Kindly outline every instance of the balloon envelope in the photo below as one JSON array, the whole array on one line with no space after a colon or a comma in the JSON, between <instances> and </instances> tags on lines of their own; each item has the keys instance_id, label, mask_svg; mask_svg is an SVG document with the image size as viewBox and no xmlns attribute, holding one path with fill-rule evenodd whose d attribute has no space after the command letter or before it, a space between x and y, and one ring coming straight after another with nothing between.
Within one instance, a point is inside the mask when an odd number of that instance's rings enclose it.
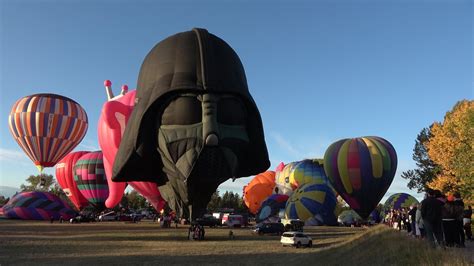
<instances>
[{"instance_id":1,"label":"balloon envelope","mask_svg":"<svg viewBox=\"0 0 474 266\"><path fill-rule=\"evenodd\" d=\"M305 221L316 216L321 217L322 222L327 225L332 225L337 223L336 212L336 208L337 202L336 195L331 187L327 184L309 183L303 185L293 192L293 193L289 198L286 206L285 213L286 218L291 219L298 219Z\"/></svg>"},{"instance_id":2,"label":"balloon envelope","mask_svg":"<svg viewBox=\"0 0 474 266\"><path fill-rule=\"evenodd\" d=\"M329 182L327 177L324 171L323 165L319 164L317 161L309 160L302 160L304 161L297 162L290 173L290 177L289 181L291 186L292 186L293 190L304 184L311 183L328 184Z\"/></svg>"},{"instance_id":3,"label":"balloon envelope","mask_svg":"<svg viewBox=\"0 0 474 266\"><path fill-rule=\"evenodd\" d=\"M52 216L56 220L61 217L66 220L76 216L77 213L72 209L65 202L55 195L47 192L31 191L33 192L21 192L12 197L7 204L3 206L4 216L14 219L35 220L50 220Z\"/></svg>"},{"instance_id":4,"label":"balloon envelope","mask_svg":"<svg viewBox=\"0 0 474 266\"><path fill-rule=\"evenodd\" d=\"M397 193L392 195L391 195L386 201L384 205L384 210L389 210L393 209L398 210L404 208L408 208L413 205L419 203L417 199L410 195L406 193Z\"/></svg>"},{"instance_id":5,"label":"balloon envelope","mask_svg":"<svg viewBox=\"0 0 474 266\"><path fill-rule=\"evenodd\" d=\"M88 153L80 157L74 167L74 180L76 183L81 194L94 206L99 209L104 208L106 199L107 199L109 192L106 176L103 163L103 156L101 151L97 151Z\"/></svg>"},{"instance_id":6,"label":"balloon envelope","mask_svg":"<svg viewBox=\"0 0 474 266\"><path fill-rule=\"evenodd\" d=\"M126 182L112 182L112 168L122 137L123 133L128 122L128 119L133 109L136 91L134 90L120 97L117 97L104 103L98 123L98 134L99 144L103 152L104 160L104 167L106 172L107 180L109 187L109 195L105 203L106 207L111 208L115 207L120 202L127 184Z\"/></svg>"},{"instance_id":7,"label":"balloon envelope","mask_svg":"<svg viewBox=\"0 0 474 266\"><path fill-rule=\"evenodd\" d=\"M266 171L266 172L256 175L248 185L244 187L244 201L246 205L251 213L256 214L262 203L266 198L272 194L275 186L275 171Z\"/></svg>"},{"instance_id":8,"label":"balloon envelope","mask_svg":"<svg viewBox=\"0 0 474 266\"><path fill-rule=\"evenodd\" d=\"M367 218L372 211L377 205L389 187L393 180L397 166L397 157L396 152L392 145L385 139L378 137L361 137L363 138L344 139L331 144L326 151L324 157L324 168L329 180L334 188L352 209L358 213L363 219Z\"/></svg>"},{"instance_id":9,"label":"balloon envelope","mask_svg":"<svg viewBox=\"0 0 474 266\"><path fill-rule=\"evenodd\" d=\"M99 144L103 152L104 160L104 166L106 173L109 190L109 195L105 203L107 208L113 208L121 201L127 182L111 182L113 164L124 132L135 103L136 90L133 90L120 97L115 97L104 104L99 121L98 133L99 139ZM156 183L150 182L144 182L134 181L128 183L151 203L158 212L164 207L165 203L161 196Z\"/></svg>"},{"instance_id":10,"label":"balloon envelope","mask_svg":"<svg viewBox=\"0 0 474 266\"><path fill-rule=\"evenodd\" d=\"M157 212L160 212L164 207L166 203L161 196L157 186L155 183L151 182L141 182L135 181L129 183L132 188L133 188L144 197L146 198L148 202L152 205Z\"/></svg>"},{"instance_id":11,"label":"balloon envelope","mask_svg":"<svg viewBox=\"0 0 474 266\"><path fill-rule=\"evenodd\" d=\"M284 170L278 171L276 173L276 178L275 176L276 182L276 186L275 191L279 191L276 193L279 194L291 195L294 189L293 188L290 181L290 176L294 168L298 162L292 162L287 164L286 164L283 169Z\"/></svg>"},{"instance_id":12,"label":"balloon envelope","mask_svg":"<svg viewBox=\"0 0 474 266\"><path fill-rule=\"evenodd\" d=\"M52 167L62 158L76 147L85 135L88 127L88 119L85 111L78 103L66 97L54 94L36 94L21 98L12 107L9 117L9 125L10 131L16 141L27 155L34 163L41 172L44 167Z\"/></svg>"},{"instance_id":13,"label":"balloon envelope","mask_svg":"<svg viewBox=\"0 0 474 266\"><path fill-rule=\"evenodd\" d=\"M257 213L256 218L257 222L260 222L265 220L271 217L278 216L281 210L285 208L288 198L288 196L283 194L273 194L263 201L260 208Z\"/></svg>"},{"instance_id":14,"label":"balloon envelope","mask_svg":"<svg viewBox=\"0 0 474 266\"><path fill-rule=\"evenodd\" d=\"M76 163L80 157L88 153L89 152L83 151L79 151L77 152L72 152L67 155L56 164L56 178L59 184L65 193L77 209L79 210L89 205L88 200L80 193L76 183L74 180L74 174L73 169Z\"/></svg>"}]
</instances>

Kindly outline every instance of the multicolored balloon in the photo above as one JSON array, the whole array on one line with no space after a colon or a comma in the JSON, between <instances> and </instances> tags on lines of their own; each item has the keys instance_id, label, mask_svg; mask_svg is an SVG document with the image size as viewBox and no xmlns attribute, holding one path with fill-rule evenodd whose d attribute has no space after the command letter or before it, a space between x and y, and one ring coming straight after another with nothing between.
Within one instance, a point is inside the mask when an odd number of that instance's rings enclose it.
<instances>
[{"instance_id":1,"label":"multicolored balloon","mask_svg":"<svg viewBox=\"0 0 474 266\"><path fill-rule=\"evenodd\" d=\"M293 189L294 190L300 186L309 183L329 184L329 182L327 177L324 171L323 165L318 162L319 161L307 159L296 163L290 174L289 182Z\"/></svg>"},{"instance_id":2,"label":"multicolored balloon","mask_svg":"<svg viewBox=\"0 0 474 266\"><path fill-rule=\"evenodd\" d=\"M289 197L287 195L281 194L272 194L266 199L262 202L261 206L256 215L256 219L258 223L265 220L271 217L274 217L279 216L280 211L285 209L286 204Z\"/></svg>"},{"instance_id":3,"label":"multicolored balloon","mask_svg":"<svg viewBox=\"0 0 474 266\"><path fill-rule=\"evenodd\" d=\"M61 217L66 220L74 217L78 214L74 210L69 207L68 204L55 195L47 192L31 191L33 192L21 192L12 197L7 204L3 206L3 215L8 218L14 219L33 220L49 220L52 218L56 220L60 219Z\"/></svg>"},{"instance_id":4,"label":"multicolored balloon","mask_svg":"<svg viewBox=\"0 0 474 266\"><path fill-rule=\"evenodd\" d=\"M134 107L135 101L136 90L128 92L128 87L124 85L120 94L114 97L111 87L111 82L107 79L104 83L108 96L108 100L103 106L99 120L98 129L99 144L104 154L104 166L106 173L109 190L109 195L105 203L107 208L113 208L120 202L127 184L126 182L111 182L113 164L121 142L124 131ZM163 200L156 184L152 182L134 182L127 182L138 192L146 198L154 207L158 212L164 207L165 201Z\"/></svg>"},{"instance_id":5,"label":"multicolored balloon","mask_svg":"<svg viewBox=\"0 0 474 266\"><path fill-rule=\"evenodd\" d=\"M337 223L337 212L336 208L337 204L336 194L329 184L307 183L295 190L288 200L285 211L285 217L288 219L298 219L305 221L314 217L317 216L321 222L327 225L333 225Z\"/></svg>"},{"instance_id":6,"label":"multicolored balloon","mask_svg":"<svg viewBox=\"0 0 474 266\"><path fill-rule=\"evenodd\" d=\"M65 193L77 209L80 210L84 207L88 206L89 204L88 200L81 194L74 179L74 173L73 169L75 165L79 158L90 152L82 151L72 152L67 155L56 164L56 178L59 184Z\"/></svg>"},{"instance_id":7,"label":"multicolored balloon","mask_svg":"<svg viewBox=\"0 0 474 266\"><path fill-rule=\"evenodd\" d=\"M294 168L298 162L292 162L287 164L286 164L281 171L276 171L276 186L275 190L276 194L292 195L294 189L290 181L290 176ZM279 168L281 168L280 165Z\"/></svg>"},{"instance_id":8,"label":"multicolored balloon","mask_svg":"<svg viewBox=\"0 0 474 266\"><path fill-rule=\"evenodd\" d=\"M88 127L88 120L87 115L83 108L76 102L66 97L54 94L34 94L20 99L13 105L9 117L9 125L10 131L16 141L27 155L34 163L40 172L46 167L52 167L61 159L78 145L85 135Z\"/></svg>"},{"instance_id":9,"label":"multicolored balloon","mask_svg":"<svg viewBox=\"0 0 474 266\"><path fill-rule=\"evenodd\" d=\"M393 180L397 167L397 156L394 147L385 139L378 137L361 137L363 138L344 139L331 144L324 154L324 168L329 180L336 191L340 194L347 204L363 218L367 218L372 211L377 205L389 187Z\"/></svg>"},{"instance_id":10,"label":"multicolored balloon","mask_svg":"<svg viewBox=\"0 0 474 266\"><path fill-rule=\"evenodd\" d=\"M105 206L105 201L109 194L109 190L103 162L103 155L101 151L97 151L88 153L80 157L73 169L74 173L74 179L81 194L94 206L98 209L103 209Z\"/></svg>"},{"instance_id":11,"label":"multicolored balloon","mask_svg":"<svg viewBox=\"0 0 474 266\"><path fill-rule=\"evenodd\" d=\"M417 199L410 195L406 193L397 193L392 195L385 201L384 208L386 210L391 210L393 209L398 210L404 208L408 208L413 205L420 203Z\"/></svg>"},{"instance_id":12,"label":"multicolored balloon","mask_svg":"<svg viewBox=\"0 0 474 266\"><path fill-rule=\"evenodd\" d=\"M266 198L272 194L275 186L275 171L267 171L257 175L247 184L249 185L244 186L243 193L244 202L249 209L250 213L256 214L262 203Z\"/></svg>"}]
</instances>

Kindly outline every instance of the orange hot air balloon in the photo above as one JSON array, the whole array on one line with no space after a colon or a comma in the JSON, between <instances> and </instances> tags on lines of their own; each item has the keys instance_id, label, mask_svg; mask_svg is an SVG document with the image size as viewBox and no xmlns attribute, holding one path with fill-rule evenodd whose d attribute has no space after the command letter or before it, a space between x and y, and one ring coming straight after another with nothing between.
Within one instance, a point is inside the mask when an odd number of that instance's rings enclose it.
<instances>
[{"instance_id":1,"label":"orange hot air balloon","mask_svg":"<svg viewBox=\"0 0 474 266\"><path fill-rule=\"evenodd\" d=\"M85 135L88 127L88 120L86 112L78 103L73 100L63 96L54 94L37 94L20 98L12 107L9 117L9 123L10 131L16 141L27 155L34 163L40 172L46 167L52 167L78 145Z\"/></svg>"},{"instance_id":2,"label":"orange hot air balloon","mask_svg":"<svg viewBox=\"0 0 474 266\"><path fill-rule=\"evenodd\" d=\"M252 180L248 185L244 187L244 201L246 205L251 213L256 214L262 203L266 198L272 194L275 186L275 171L266 171L255 176Z\"/></svg>"}]
</instances>

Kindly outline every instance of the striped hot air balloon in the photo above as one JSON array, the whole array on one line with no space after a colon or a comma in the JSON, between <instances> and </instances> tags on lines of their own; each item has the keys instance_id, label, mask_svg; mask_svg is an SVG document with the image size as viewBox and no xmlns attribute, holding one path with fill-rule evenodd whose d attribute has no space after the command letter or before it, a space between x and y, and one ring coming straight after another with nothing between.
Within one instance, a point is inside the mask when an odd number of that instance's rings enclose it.
<instances>
[{"instance_id":1,"label":"striped hot air balloon","mask_svg":"<svg viewBox=\"0 0 474 266\"><path fill-rule=\"evenodd\" d=\"M16 141L41 172L44 167L52 167L62 158L76 147L85 135L88 127L88 119L85 111L78 103L66 97L54 94L36 94L21 98L12 107L9 117L9 125L10 131Z\"/></svg>"},{"instance_id":2,"label":"striped hot air balloon","mask_svg":"<svg viewBox=\"0 0 474 266\"><path fill-rule=\"evenodd\" d=\"M281 194L273 194L263 201L256 215L256 219L258 223L265 220L271 217L275 217L279 216L280 211L285 209L286 204L289 197L287 195Z\"/></svg>"},{"instance_id":3,"label":"striped hot air balloon","mask_svg":"<svg viewBox=\"0 0 474 266\"><path fill-rule=\"evenodd\" d=\"M7 204L3 206L4 217L5 216L12 219L37 220L49 220L52 218L57 220L61 217L66 220L75 217L77 213L72 209L65 202L55 195L47 192L31 191L33 192L21 192L12 197Z\"/></svg>"},{"instance_id":4,"label":"striped hot air balloon","mask_svg":"<svg viewBox=\"0 0 474 266\"><path fill-rule=\"evenodd\" d=\"M89 204L88 200L80 193L74 180L74 173L73 169L75 165L79 158L90 152L82 151L72 152L67 155L56 164L56 178L59 184L65 193L69 198L76 208L79 210L85 207Z\"/></svg>"},{"instance_id":5,"label":"striped hot air balloon","mask_svg":"<svg viewBox=\"0 0 474 266\"><path fill-rule=\"evenodd\" d=\"M74 179L81 194L94 206L99 209L103 209L105 206L105 202L109 194L109 190L106 178L103 161L103 155L101 151L97 151L88 153L80 157L74 167Z\"/></svg>"},{"instance_id":6,"label":"striped hot air balloon","mask_svg":"<svg viewBox=\"0 0 474 266\"><path fill-rule=\"evenodd\" d=\"M394 147L385 139L378 137L361 137L363 138L344 139L331 144L326 151L324 157L324 168L329 180L336 191L340 194L347 204L363 218L367 218L377 205L389 187L393 180L397 167L397 156Z\"/></svg>"},{"instance_id":7,"label":"striped hot air balloon","mask_svg":"<svg viewBox=\"0 0 474 266\"><path fill-rule=\"evenodd\" d=\"M324 171L323 165L319 163L319 162L315 160L311 160L307 159L296 163L290 174L289 181L293 189L295 189L302 185L307 183L311 183L328 184L329 182L327 177Z\"/></svg>"},{"instance_id":8,"label":"striped hot air balloon","mask_svg":"<svg viewBox=\"0 0 474 266\"><path fill-rule=\"evenodd\" d=\"M384 205L384 209L387 210L395 209L398 210L404 208L408 208L413 205L419 203L417 199L410 195L406 193L397 193L392 195L385 201Z\"/></svg>"},{"instance_id":9,"label":"striped hot air balloon","mask_svg":"<svg viewBox=\"0 0 474 266\"><path fill-rule=\"evenodd\" d=\"M307 183L295 190L288 200L285 211L285 217L288 219L299 219L303 221L306 221L316 216L319 217L321 223L328 225L332 225L337 223L336 207L337 203L336 194L329 184Z\"/></svg>"}]
</instances>

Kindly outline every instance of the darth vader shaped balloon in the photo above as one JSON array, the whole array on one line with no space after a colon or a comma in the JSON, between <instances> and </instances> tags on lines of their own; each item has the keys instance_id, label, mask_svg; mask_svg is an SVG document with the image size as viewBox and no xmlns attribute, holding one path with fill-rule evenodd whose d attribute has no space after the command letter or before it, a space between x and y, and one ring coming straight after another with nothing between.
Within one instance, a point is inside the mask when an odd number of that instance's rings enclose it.
<instances>
[{"instance_id":1,"label":"darth vader shaped balloon","mask_svg":"<svg viewBox=\"0 0 474 266\"><path fill-rule=\"evenodd\" d=\"M257 174L266 170L270 164L264 137L262 122L258 109L248 89L245 73L239 57L226 42L203 29L195 29L171 36L157 44L146 57L141 68L137 86L136 103L128 123L114 163L113 181L152 181L158 184L162 196L178 214L193 219L203 215L211 196L220 184L230 178L244 177Z\"/></svg>"}]
</instances>

